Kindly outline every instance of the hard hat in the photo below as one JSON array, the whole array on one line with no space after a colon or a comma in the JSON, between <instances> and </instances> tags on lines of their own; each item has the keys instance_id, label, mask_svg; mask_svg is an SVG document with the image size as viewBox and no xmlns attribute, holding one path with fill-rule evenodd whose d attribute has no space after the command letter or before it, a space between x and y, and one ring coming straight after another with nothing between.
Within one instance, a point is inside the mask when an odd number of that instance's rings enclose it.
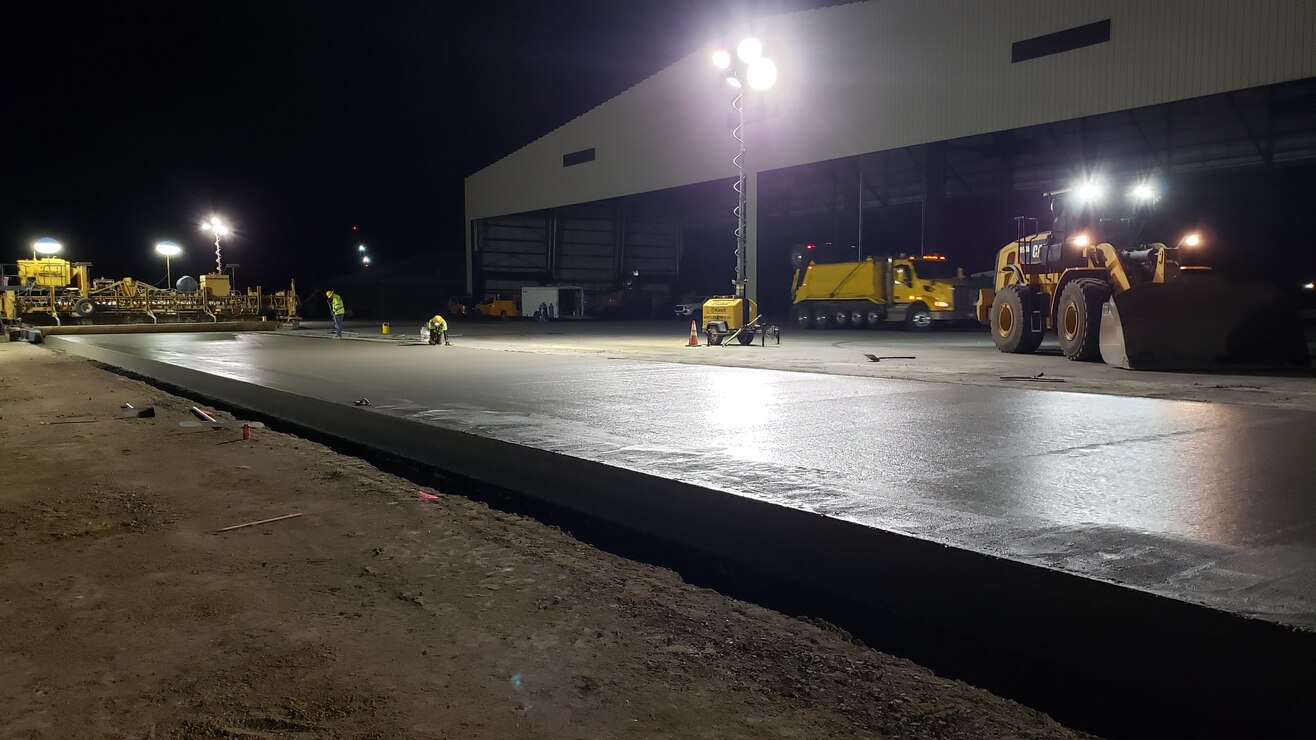
<instances>
[{"instance_id":1,"label":"hard hat","mask_svg":"<svg viewBox=\"0 0 1316 740\"><path fill-rule=\"evenodd\" d=\"M326 297L328 297L332 296L333 292L332 290L326 290L325 293Z\"/></svg>"}]
</instances>

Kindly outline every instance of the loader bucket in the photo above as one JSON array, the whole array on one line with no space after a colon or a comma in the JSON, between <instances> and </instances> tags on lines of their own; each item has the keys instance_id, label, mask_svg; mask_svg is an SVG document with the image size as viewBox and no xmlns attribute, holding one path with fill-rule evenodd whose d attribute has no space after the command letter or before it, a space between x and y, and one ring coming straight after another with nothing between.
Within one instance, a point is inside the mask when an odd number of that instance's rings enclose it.
<instances>
[{"instance_id":1,"label":"loader bucket","mask_svg":"<svg viewBox=\"0 0 1316 740\"><path fill-rule=\"evenodd\" d=\"M1265 284L1232 282L1213 274L1163 283L1138 285L1113 297L1103 307L1100 326L1099 349L1106 364L1137 370L1226 372L1306 369L1311 366L1303 327L1299 315L1276 288Z\"/></svg>"}]
</instances>

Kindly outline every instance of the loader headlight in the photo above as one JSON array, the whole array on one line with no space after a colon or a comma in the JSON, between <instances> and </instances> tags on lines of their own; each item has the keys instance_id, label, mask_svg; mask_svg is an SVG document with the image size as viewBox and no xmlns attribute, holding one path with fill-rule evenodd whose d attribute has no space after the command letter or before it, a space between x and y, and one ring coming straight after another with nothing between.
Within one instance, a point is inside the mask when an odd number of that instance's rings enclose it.
<instances>
[{"instance_id":1,"label":"loader headlight","mask_svg":"<svg viewBox=\"0 0 1316 740\"><path fill-rule=\"evenodd\" d=\"M944 301L938 300L933 302L934 308L945 309L950 308L950 303Z\"/></svg>"},{"instance_id":2,"label":"loader headlight","mask_svg":"<svg viewBox=\"0 0 1316 740\"><path fill-rule=\"evenodd\" d=\"M1199 246L1203 241L1199 233L1191 233L1184 236L1178 246L1182 246L1192 248Z\"/></svg>"},{"instance_id":3,"label":"loader headlight","mask_svg":"<svg viewBox=\"0 0 1316 740\"><path fill-rule=\"evenodd\" d=\"M1073 239L1074 244L1079 247L1086 247L1090 245L1090 237L1086 234L1078 234Z\"/></svg>"},{"instance_id":4,"label":"loader headlight","mask_svg":"<svg viewBox=\"0 0 1316 740\"><path fill-rule=\"evenodd\" d=\"M1080 203L1087 204L1094 204L1099 202L1104 198L1105 192L1105 188L1103 184L1095 180L1088 180L1074 188L1075 196Z\"/></svg>"}]
</instances>

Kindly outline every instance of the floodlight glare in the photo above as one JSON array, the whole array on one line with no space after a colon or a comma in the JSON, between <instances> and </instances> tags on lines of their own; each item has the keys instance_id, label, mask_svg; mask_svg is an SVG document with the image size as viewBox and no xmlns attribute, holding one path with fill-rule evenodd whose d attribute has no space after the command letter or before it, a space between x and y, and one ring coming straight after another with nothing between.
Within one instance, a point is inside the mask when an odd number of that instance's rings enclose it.
<instances>
[{"instance_id":1,"label":"floodlight glare","mask_svg":"<svg viewBox=\"0 0 1316 740\"><path fill-rule=\"evenodd\" d=\"M362 244L358 246L358 252L362 252L366 251L366 248L364 244Z\"/></svg>"},{"instance_id":2,"label":"floodlight glare","mask_svg":"<svg viewBox=\"0 0 1316 740\"><path fill-rule=\"evenodd\" d=\"M62 251L62 244L58 241L52 238L47 237L43 237L34 242L33 247L35 252L46 255L52 255Z\"/></svg>"},{"instance_id":3,"label":"floodlight glare","mask_svg":"<svg viewBox=\"0 0 1316 740\"><path fill-rule=\"evenodd\" d=\"M737 55L739 59L747 64L751 64L760 58L762 53L763 48L762 44L758 39L750 37L743 40L737 45Z\"/></svg>"},{"instance_id":4,"label":"floodlight glare","mask_svg":"<svg viewBox=\"0 0 1316 740\"><path fill-rule=\"evenodd\" d=\"M1202 242L1201 236L1197 233L1190 233L1183 238L1180 243L1182 245L1190 248L1199 246Z\"/></svg>"},{"instance_id":5,"label":"floodlight glare","mask_svg":"<svg viewBox=\"0 0 1316 740\"><path fill-rule=\"evenodd\" d=\"M777 77L777 70L775 64L769 60L761 57L749 64L747 75L749 86L756 91L766 91L775 84Z\"/></svg>"},{"instance_id":6,"label":"floodlight glare","mask_svg":"<svg viewBox=\"0 0 1316 740\"><path fill-rule=\"evenodd\" d=\"M1099 201L1104 195L1104 188L1098 183L1094 181L1088 181L1076 188L1076 195L1080 202L1087 203L1091 203Z\"/></svg>"},{"instance_id":7,"label":"floodlight glare","mask_svg":"<svg viewBox=\"0 0 1316 740\"><path fill-rule=\"evenodd\" d=\"M163 241L155 244L155 251L162 256L171 257L176 256L182 252L181 247L177 244L171 241Z\"/></svg>"},{"instance_id":8,"label":"floodlight glare","mask_svg":"<svg viewBox=\"0 0 1316 740\"><path fill-rule=\"evenodd\" d=\"M729 52L725 50L718 50L713 53L712 57L712 61L715 67L724 70L729 69L731 64L731 57Z\"/></svg>"},{"instance_id":9,"label":"floodlight glare","mask_svg":"<svg viewBox=\"0 0 1316 740\"><path fill-rule=\"evenodd\" d=\"M227 236L229 233L229 227L217 216L212 216L209 220L201 224L202 229L213 233L219 236Z\"/></svg>"},{"instance_id":10,"label":"floodlight glare","mask_svg":"<svg viewBox=\"0 0 1316 740\"><path fill-rule=\"evenodd\" d=\"M1140 201L1147 202L1155 200L1157 196L1156 190L1150 184L1142 183L1135 186L1130 192L1130 196L1134 199Z\"/></svg>"},{"instance_id":11,"label":"floodlight glare","mask_svg":"<svg viewBox=\"0 0 1316 740\"><path fill-rule=\"evenodd\" d=\"M1090 238L1086 233L1081 233L1074 237L1073 242L1076 246L1082 247L1086 247L1090 245Z\"/></svg>"},{"instance_id":12,"label":"floodlight glare","mask_svg":"<svg viewBox=\"0 0 1316 740\"><path fill-rule=\"evenodd\" d=\"M726 81L730 87L737 89L741 89L742 85L740 81L736 77L732 76L727 76Z\"/></svg>"}]
</instances>

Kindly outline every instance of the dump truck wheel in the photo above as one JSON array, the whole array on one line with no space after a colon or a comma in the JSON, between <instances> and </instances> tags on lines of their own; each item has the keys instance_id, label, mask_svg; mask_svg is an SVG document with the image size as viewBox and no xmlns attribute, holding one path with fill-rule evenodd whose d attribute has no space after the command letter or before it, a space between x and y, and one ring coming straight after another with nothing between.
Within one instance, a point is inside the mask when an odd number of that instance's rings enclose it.
<instances>
[{"instance_id":1,"label":"dump truck wheel","mask_svg":"<svg viewBox=\"0 0 1316 740\"><path fill-rule=\"evenodd\" d=\"M1042 340L1042 332L1029 330L1027 318L1028 289L1020 285L1011 285L995 295L991 308L990 323L994 343L998 350L1007 353L1027 354L1035 352Z\"/></svg>"},{"instance_id":2,"label":"dump truck wheel","mask_svg":"<svg viewBox=\"0 0 1316 740\"><path fill-rule=\"evenodd\" d=\"M834 328L846 328L849 318L849 311L843 307L839 306L831 306L832 323Z\"/></svg>"},{"instance_id":3,"label":"dump truck wheel","mask_svg":"<svg viewBox=\"0 0 1316 740\"><path fill-rule=\"evenodd\" d=\"M94 302L89 298L84 297L77 300L74 304L72 310L73 314L80 318L86 318L91 316L95 311L96 307Z\"/></svg>"},{"instance_id":4,"label":"dump truck wheel","mask_svg":"<svg viewBox=\"0 0 1316 740\"><path fill-rule=\"evenodd\" d=\"M825 330L833 328L833 316L832 307L828 304L820 304L815 307L814 314L814 327L820 330Z\"/></svg>"},{"instance_id":5,"label":"dump truck wheel","mask_svg":"<svg viewBox=\"0 0 1316 740\"><path fill-rule=\"evenodd\" d=\"M886 317L883 309L874 307L868 309L864 312L866 325L868 328L873 329L877 328L884 322Z\"/></svg>"},{"instance_id":6,"label":"dump truck wheel","mask_svg":"<svg viewBox=\"0 0 1316 740\"><path fill-rule=\"evenodd\" d=\"M915 303L908 308L905 321L905 326L907 330L921 332L930 330L933 324L930 310L923 304L919 303Z\"/></svg>"},{"instance_id":7,"label":"dump truck wheel","mask_svg":"<svg viewBox=\"0 0 1316 740\"><path fill-rule=\"evenodd\" d=\"M865 311L858 309L854 309L849 312L849 324L854 328L860 329L866 327L865 316Z\"/></svg>"},{"instance_id":8,"label":"dump truck wheel","mask_svg":"<svg viewBox=\"0 0 1316 740\"><path fill-rule=\"evenodd\" d=\"M1062 290L1056 320L1057 333L1063 354L1070 360L1089 362L1101 360L1099 343L1102 306L1111 297L1110 287L1102 281L1091 279L1079 279L1071 282Z\"/></svg>"},{"instance_id":9,"label":"dump truck wheel","mask_svg":"<svg viewBox=\"0 0 1316 740\"><path fill-rule=\"evenodd\" d=\"M793 318L796 325L802 329L809 329L813 327L813 316L810 307L806 304L796 305L792 310Z\"/></svg>"}]
</instances>

